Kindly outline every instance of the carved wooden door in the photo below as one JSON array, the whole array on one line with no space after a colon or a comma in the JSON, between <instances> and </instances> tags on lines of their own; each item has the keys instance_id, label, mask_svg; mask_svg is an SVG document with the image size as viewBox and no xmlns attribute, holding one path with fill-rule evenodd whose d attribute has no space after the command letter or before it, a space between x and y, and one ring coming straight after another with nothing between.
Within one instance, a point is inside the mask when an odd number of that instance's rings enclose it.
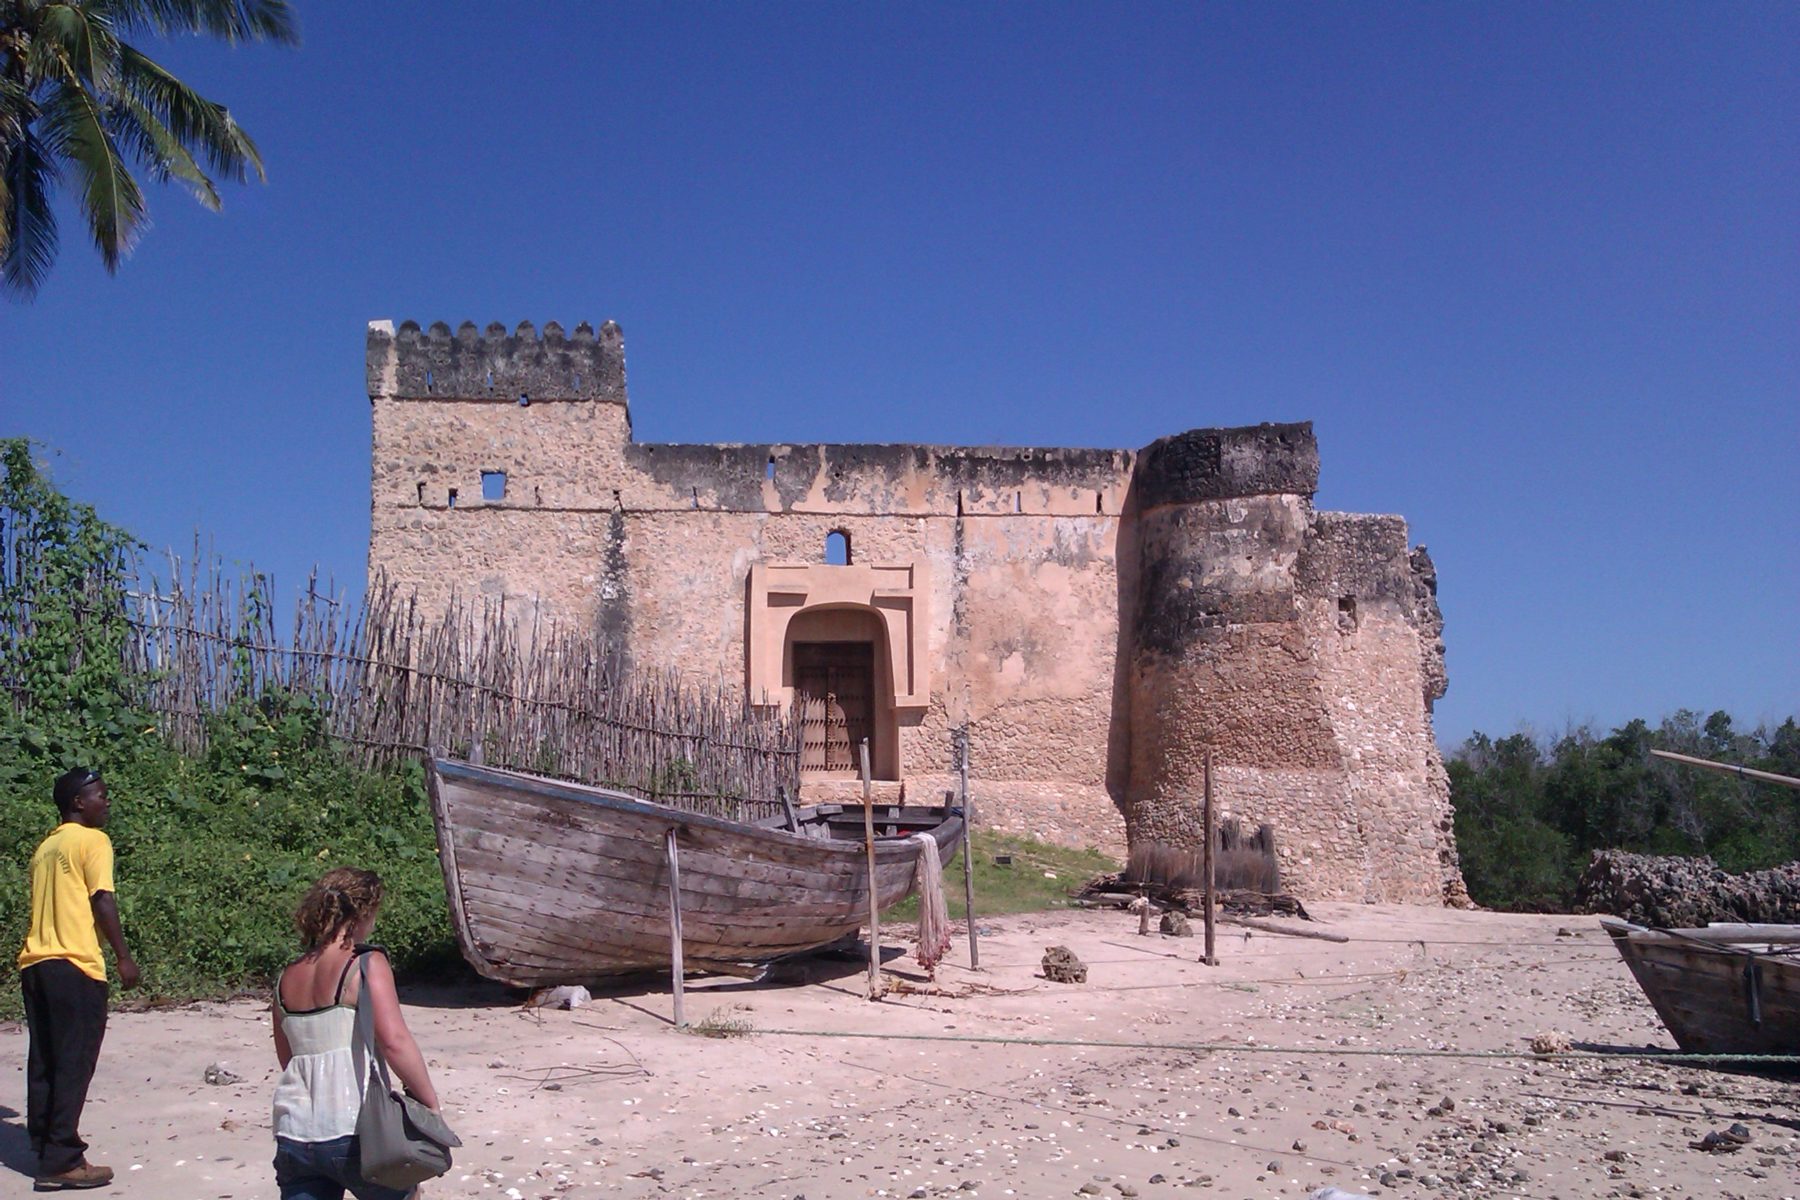
<instances>
[{"instance_id":1,"label":"carved wooden door","mask_svg":"<svg viewBox=\"0 0 1800 1200\"><path fill-rule=\"evenodd\" d=\"M874 662L872 644L865 642L797 643L794 647L794 674L796 697L802 724L802 771L816 774L857 775L859 771L858 745L864 737L870 738L873 759Z\"/></svg>"}]
</instances>

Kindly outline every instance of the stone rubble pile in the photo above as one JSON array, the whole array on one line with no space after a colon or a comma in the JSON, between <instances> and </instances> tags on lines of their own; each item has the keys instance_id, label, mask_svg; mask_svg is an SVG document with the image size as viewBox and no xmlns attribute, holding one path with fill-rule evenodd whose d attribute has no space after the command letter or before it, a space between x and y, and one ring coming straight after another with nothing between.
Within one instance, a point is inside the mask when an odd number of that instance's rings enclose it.
<instances>
[{"instance_id":1,"label":"stone rubble pile","mask_svg":"<svg viewBox=\"0 0 1800 1200\"><path fill-rule=\"evenodd\" d=\"M1597 851L1577 884L1576 906L1586 912L1611 914L1642 925L1663 928L1697 927L1716 922L1800 924L1800 862L1793 862L1768 870L1734 875L1723 870L1710 858L1658 857L1615 851Z\"/></svg>"}]
</instances>

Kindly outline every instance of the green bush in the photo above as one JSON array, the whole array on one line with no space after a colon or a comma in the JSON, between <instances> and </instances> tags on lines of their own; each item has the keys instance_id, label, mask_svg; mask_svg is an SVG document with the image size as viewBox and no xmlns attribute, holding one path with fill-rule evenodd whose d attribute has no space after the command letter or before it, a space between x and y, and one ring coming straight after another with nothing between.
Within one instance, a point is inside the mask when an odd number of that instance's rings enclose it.
<instances>
[{"instance_id":1,"label":"green bush","mask_svg":"<svg viewBox=\"0 0 1800 1200\"><path fill-rule=\"evenodd\" d=\"M420 769L383 773L359 770L319 737L303 703L272 697L254 709L230 712L213 720L209 750L199 759L178 754L147 733L147 723L111 744L58 741L54 755L25 735L24 721L0 716L0 868L11 885L0 891L0 926L14 948L22 942L28 911L28 862L37 844L58 822L50 794L53 777L77 760L104 771L113 800L108 832L115 846L117 895L126 937L143 971L142 997L154 1001L216 996L265 985L298 948L291 913L310 882L330 866L353 865L378 871L388 891L374 938L388 947L401 972L442 965L456 956ZM0 1007L16 1012L17 991L7 978L0 987ZM0 962L0 976L17 973L9 953Z\"/></svg>"},{"instance_id":2,"label":"green bush","mask_svg":"<svg viewBox=\"0 0 1800 1200\"><path fill-rule=\"evenodd\" d=\"M1704 719L1684 709L1653 726L1635 719L1603 736L1583 725L1546 744L1524 733L1496 740L1477 732L1447 762L1463 876L1473 900L1487 907L1525 911L1565 909L1572 905L1577 881L1593 850L1614 849L1659 855L1710 856L1729 872L1750 871L1800 859L1800 792L1653 758L1653 748L1800 776L1800 728L1791 717L1777 727L1738 732L1728 714L1716 711Z\"/></svg>"}]
</instances>

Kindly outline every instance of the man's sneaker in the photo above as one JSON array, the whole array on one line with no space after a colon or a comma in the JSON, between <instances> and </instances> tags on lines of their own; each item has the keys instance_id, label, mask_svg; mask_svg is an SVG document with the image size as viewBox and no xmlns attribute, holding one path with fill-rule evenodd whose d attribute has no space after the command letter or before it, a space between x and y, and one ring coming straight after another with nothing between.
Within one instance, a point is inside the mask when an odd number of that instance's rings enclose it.
<instances>
[{"instance_id":1,"label":"man's sneaker","mask_svg":"<svg viewBox=\"0 0 1800 1200\"><path fill-rule=\"evenodd\" d=\"M106 1185L112 1181L115 1172L109 1167L84 1162L69 1170L55 1175L38 1175L35 1179L35 1190L44 1191L91 1188Z\"/></svg>"}]
</instances>

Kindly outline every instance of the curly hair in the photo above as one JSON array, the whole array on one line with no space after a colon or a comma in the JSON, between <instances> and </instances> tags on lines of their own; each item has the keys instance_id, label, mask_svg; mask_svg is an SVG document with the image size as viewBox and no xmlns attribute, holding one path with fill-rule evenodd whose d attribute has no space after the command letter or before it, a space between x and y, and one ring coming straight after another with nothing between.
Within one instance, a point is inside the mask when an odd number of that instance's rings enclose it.
<instances>
[{"instance_id":1,"label":"curly hair","mask_svg":"<svg viewBox=\"0 0 1800 1200\"><path fill-rule=\"evenodd\" d=\"M323 946L340 937L380 906L384 893L383 881L375 872L349 867L338 867L327 872L314 883L302 900L295 914L295 922L305 950Z\"/></svg>"}]
</instances>

